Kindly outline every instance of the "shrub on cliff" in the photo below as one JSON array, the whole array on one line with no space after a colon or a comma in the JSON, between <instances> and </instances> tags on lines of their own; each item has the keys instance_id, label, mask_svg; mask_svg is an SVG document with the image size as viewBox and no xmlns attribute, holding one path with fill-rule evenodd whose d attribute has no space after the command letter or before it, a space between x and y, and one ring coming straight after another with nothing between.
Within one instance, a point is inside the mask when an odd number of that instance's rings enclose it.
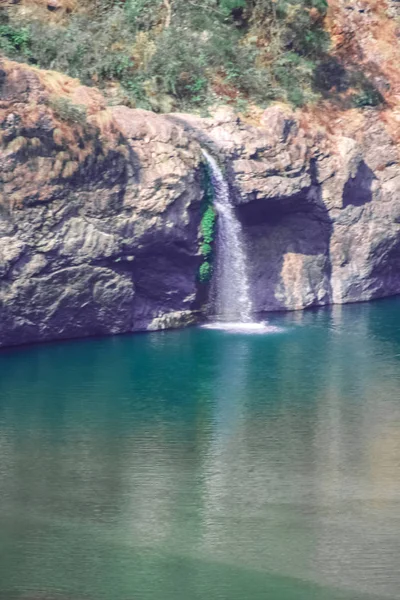
<instances>
[{"instance_id":1,"label":"shrub on cliff","mask_svg":"<svg viewBox=\"0 0 400 600\"><path fill-rule=\"evenodd\" d=\"M7 24L0 24L0 50L12 58L16 56L21 55L28 57L30 56L30 46L31 38L29 29L24 27L18 27L12 26L6 23Z\"/></svg>"},{"instance_id":2,"label":"shrub on cliff","mask_svg":"<svg viewBox=\"0 0 400 600\"><path fill-rule=\"evenodd\" d=\"M17 4L0 10L0 50L8 56L62 72L81 79L84 84L102 86L106 95L119 86L118 102L160 111L203 109L219 100L243 107L248 101L263 105L274 99L282 99L298 105L318 98L321 92L315 84L315 73L320 63L326 61L330 38L324 28L324 19L327 8L327 0L194 0L86 0L88 2L64 5L58 17L39 9L22 12Z\"/></svg>"},{"instance_id":3,"label":"shrub on cliff","mask_svg":"<svg viewBox=\"0 0 400 600\"><path fill-rule=\"evenodd\" d=\"M86 122L87 117L86 110L86 106L72 103L68 98L58 97L55 96L50 98L48 102L49 106L53 109L54 113L61 119L68 122L73 123L84 125Z\"/></svg>"}]
</instances>

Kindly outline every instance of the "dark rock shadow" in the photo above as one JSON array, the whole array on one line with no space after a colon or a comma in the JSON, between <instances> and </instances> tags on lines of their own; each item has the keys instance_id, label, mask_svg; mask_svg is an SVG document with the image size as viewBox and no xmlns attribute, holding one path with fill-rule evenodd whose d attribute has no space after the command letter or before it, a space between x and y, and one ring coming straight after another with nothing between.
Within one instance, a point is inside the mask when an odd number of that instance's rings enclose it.
<instances>
[{"instance_id":1,"label":"dark rock shadow","mask_svg":"<svg viewBox=\"0 0 400 600\"><path fill-rule=\"evenodd\" d=\"M363 71L359 64L355 63L344 65L338 57L327 55L316 67L313 74L313 90L342 110L358 107L379 107L385 105L385 100L382 94L390 89L390 84L387 78L378 65L373 63L368 65L369 77Z\"/></svg>"},{"instance_id":2,"label":"dark rock shadow","mask_svg":"<svg viewBox=\"0 0 400 600\"><path fill-rule=\"evenodd\" d=\"M360 164L354 177L349 179L344 186L343 195L343 208L344 208L350 205L355 206L361 206L372 201L372 182L376 178L373 172L363 160Z\"/></svg>"},{"instance_id":3,"label":"dark rock shadow","mask_svg":"<svg viewBox=\"0 0 400 600\"><path fill-rule=\"evenodd\" d=\"M198 306L198 288L197 273L202 259L198 254L198 232L201 216L201 198L200 171L196 177L196 185L199 191L198 202L193 202L188 210L188 219L185 225L180 217L183 211L186 200L185 193L170 206L166 220L177 224L172 231L149 230L141 237L139 242L132 249L135 259L129 263L122 261L122 265L130 271L135 288L135 297L133 309L135 316L135 329L145 328L152 319L160 314L186 310L196 310Z\"/></svg>"},{"instance_id":4,"label":"dark rock shadow","mask_svg":"<svg viewBox=\"0 0 400 600\"><path fill-rule=\"evenodd\" d=\"M400 237L395 233L389 234L375 246L373 251L374 259L372 262L373 267L371 270L370 277L373 284L371 288L373 298L377 298L399 294L400 284Z\"/></svg>"},{"instance_id":5,"label":"dark rock shadow","mask_svg":"<svg viewBox=\"0 0 400 600\"><path fill-rule=\"evenodd\" d=\"M248 249L248 261L251 271L251 284L255 311L260 313L266 311L285 310L300 302L305 306L313 306L329 304L332 297L331 284L330 240L332 233L332 224L326 207L322 200L321 189L316 176L316 163L311 161L310 168L311 186L299 194L283 198L278 197L254 200L246 204L240 204L237 209L238 215L243 225ZM282 277L285 260L287 254L303 255L299 260L302 265L303 273L289 270L285 284Z\"/></svg>"}]
</instances>

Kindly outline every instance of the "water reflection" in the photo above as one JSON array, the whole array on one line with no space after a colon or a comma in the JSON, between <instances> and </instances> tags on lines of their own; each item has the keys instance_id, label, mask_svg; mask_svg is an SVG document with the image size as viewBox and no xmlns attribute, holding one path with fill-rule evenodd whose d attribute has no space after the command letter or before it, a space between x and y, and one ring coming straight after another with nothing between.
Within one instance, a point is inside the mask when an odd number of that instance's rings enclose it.
<instances>
[{"instance_id":1,"label":"water reflection","mask_svg":"<svg viewBox=\"0 0 400 600\"><path fill-rule=\"evenodd\" d=\"M400 362L400 334L396 325L400 302L389 302L273 317L285 333L269 336L229 335L217 331L193 330L14 350L0 354L0 596L20 598L30 594L55 594L59 598L182 600L192 599L232 600L273 598L277 600L400 598Z\"/></svg>"}]
</instances>

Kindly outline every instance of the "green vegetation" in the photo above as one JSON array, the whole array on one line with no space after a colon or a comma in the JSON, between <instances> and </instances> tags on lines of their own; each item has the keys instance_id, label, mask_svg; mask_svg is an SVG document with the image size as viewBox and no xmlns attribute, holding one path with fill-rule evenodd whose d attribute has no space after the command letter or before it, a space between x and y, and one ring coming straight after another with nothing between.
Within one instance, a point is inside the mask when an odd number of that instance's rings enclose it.
<instances>
[{"instance_id":1,"label":"green vegetation","mask_svg":"<svg viewBox=\"0 0 400 600\"><path fill-rule=\"evenodd\" d=\"M203 258L203 261L199 269L199 279L201 283L208 283L212 276L213 269L212 265L213 257L213 249L215 236L216 222L216 214L213 206L214 194L208 165L204 165L203 178L204 199L203 204L203 215L200 224L200 237L201 239L200 252Z\"/></svg>"},{"instance_id":2,"label":"green vegetation","mask_svg":"<svg viewBox=\"0 0 400 600\"><path fill-rule=\"evenodd\" d=\"M334 57L330 56L319 64L314 73L314 85L324 97L337 101L342 93L344 94L341 100L342 108L361 107L375 107L383 104L384 100L383 96L375 87L365 74L356 67L345 69L341 63Z\"/></svg>"},{"instance_id":3,"label":"green vegetation","mask_svg":"<svg viewBox=\"0 0 400 600\"><path fill-rule=\"evenodd\" d=\"M206 261L201 264L201 265L199 269L199 279L201 283L208 283L211 279L213 271L213 269L211 263L207 261Z\"/></svg>"},{"instance_id":4,"label":"green vegetation","mask_svg":"<svg viewBox=\"0 0 400 600\"><path fill-rule=\"evenodd\" d=\"M353 87L358 91L352 96L352 101L355 106L360 108L365 107L375 107L380 105L385 101L381 94L365 76L363 73L358 72L353 75Z\"/></svg>"},{"instance_id":5,"label":"green vegetation","mask_svg":"<svg viewBox=\"0 0 400 600\"><path fill-rule=\"evenodd\" d=\"M0 24L0 50L10 57L12 58L20 56L26 57L27 59L31 58L30 45L31 38L29 29L24 27L16 27L5 24Z\"/></svg>"},{"instance_id":6,"label":"green vegetation","mask_svg":"<svg viewBox=\"0 0 400 600\"><path fill-rule=\"evenodd\" d=\"M218 102L229 103L243 111L251 102L263 106L274 100L285 100L298 107L325 95L317 81L321 76L321 65L328 63L330 42L324 26L328 0L88 0L83 3L60 0L65 9L53 13L32 3L29 11L29 0L25 0L25 10L12 3L0 10L0 51L14 59L25 61L43 68L56 70L78 78L86 85L96 85L102 88L109 101L165 112L176 110L206 111L207 107ZM374 105L380 100L374 93L361 87L357 105Z\"/></svg>"},{"instance_id":7,"label":"green vegetation","mask_svg":"<svg viewBox=\"0 0 400 600\"><path fill-rule=\"evenodd\" d=\"M122 101L128 104L161 110L200 108L220 100L237 104L248 100L263 104L273 99L286 99L299 105L316 95L312 90L313 71L320 55L329 48L329 39L323 28L323 18L326 11L326 0L204 0L200 1L176 0L96 0L88 3L85 10L77 10L56 22L19 13L16 7L3 8L0 30L0 49L9 56L80 78L86 84L95 84L106 88L110 83L119 84Z\"/></svg>"},{"instance_id":8,"label":"green vegetation","mask_svg":"<svg viewBox=\"0 0 400 600\"><path fill-rule=\"evenodd\" d=\"M201 231L204 242L204 246L210 246L213 242L214 238L215 222L216 217L215 212L212 206L208 206L205 211L201 223Z\"/></svg>"},{"instance_id":9,"label":"green vegetation","mask_svg":"<svg viewBox=\"0 0 400 600\"><path fill-rule=\"evenodd\" d=\"M72 123L77 123L83 125L86 123L87 115L85 106L72 103L68 98L58 97L50 97L49 105L60 119Z\"/></svg>"},{"instance_id":10,"label":"green vegetation","mask_svg":"<svg viewBox=\"0 0 400 600\"><path fill-rule=\"evenodd\" d=\"M366 107L375 107L381 104L384 100L382 96L379 91L374 88L370 89L366 89L361 91L357 94L353 96L352 100L354 104L354 106L359 108Z\"/></svg>"}]
</instances>

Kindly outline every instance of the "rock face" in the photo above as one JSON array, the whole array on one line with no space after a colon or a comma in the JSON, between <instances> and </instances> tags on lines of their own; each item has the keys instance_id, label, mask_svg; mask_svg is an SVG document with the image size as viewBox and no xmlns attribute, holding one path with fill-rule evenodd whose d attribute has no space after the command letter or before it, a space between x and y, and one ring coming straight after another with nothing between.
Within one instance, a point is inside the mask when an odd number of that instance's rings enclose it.
<instances>
[{"instance_id":1,"label":"rock face","mask_svg":"<svg viewBox=\"0 0 400 600\"><path fill-rule=\"evenodd\" d=\"M219 109L210 120L187 115L161 115L120 107L106 109L100 93L80 86L79 82L7 62L0 68L0 195L0 345L91 335L160 329L194 323L205 297L196 277L200 263L198 235L203 195L200 147L205 146L224 163L247 243L253 301L257 311L298 309L311 306L359 301L400 293L400 170L397 143L384 112L371 109L318 116L276 105L265 110L257 126L244 123L228 109Z\"/></svg>"},{"instance_id":2,"label":"rock face","mask_svg":"<svg viewBox=\"0 0 400 600\"><path fill-rule=\"evenodd\" d=\"M85 124L72 123L74 104L50 102L40 73L9 63L1 69L0 113L2 148L0 156L0 345L89 335L126 332L146 328L158 318L173 313L169 323L178 324L180 311L185 322L196 307L197 273L199 263L197 236L203 192L200 183L200 151L197 143L191 141L183 131L161 117L149 113L117 107L112 114L96 104L96 93L73 85L69 92L82 100L88 115ZM65 119L60 119L57 111L63 112Z\"/></svg>"},{"instance_id":3,"label":"rock face","mask_svg":"<svg viewBox=\"0 0 400 600\"><path fill-rule=\"evenodd\" d=\"M297 309L311 306L360 301L400 293L400 170L397 145L391 138L380 113L373 110L365 111L361 117L358 111L349 111L345 125L333 115L330 131L300 112L296 114L285 107L273 106L264 112L260 128L239 124L235 116L227 110L209 121L178 117L182 124L212 150L218 150L225 158L239 217L243 223L247 240L254 306L257 311Z\"/></svg>"}]
</instances>

